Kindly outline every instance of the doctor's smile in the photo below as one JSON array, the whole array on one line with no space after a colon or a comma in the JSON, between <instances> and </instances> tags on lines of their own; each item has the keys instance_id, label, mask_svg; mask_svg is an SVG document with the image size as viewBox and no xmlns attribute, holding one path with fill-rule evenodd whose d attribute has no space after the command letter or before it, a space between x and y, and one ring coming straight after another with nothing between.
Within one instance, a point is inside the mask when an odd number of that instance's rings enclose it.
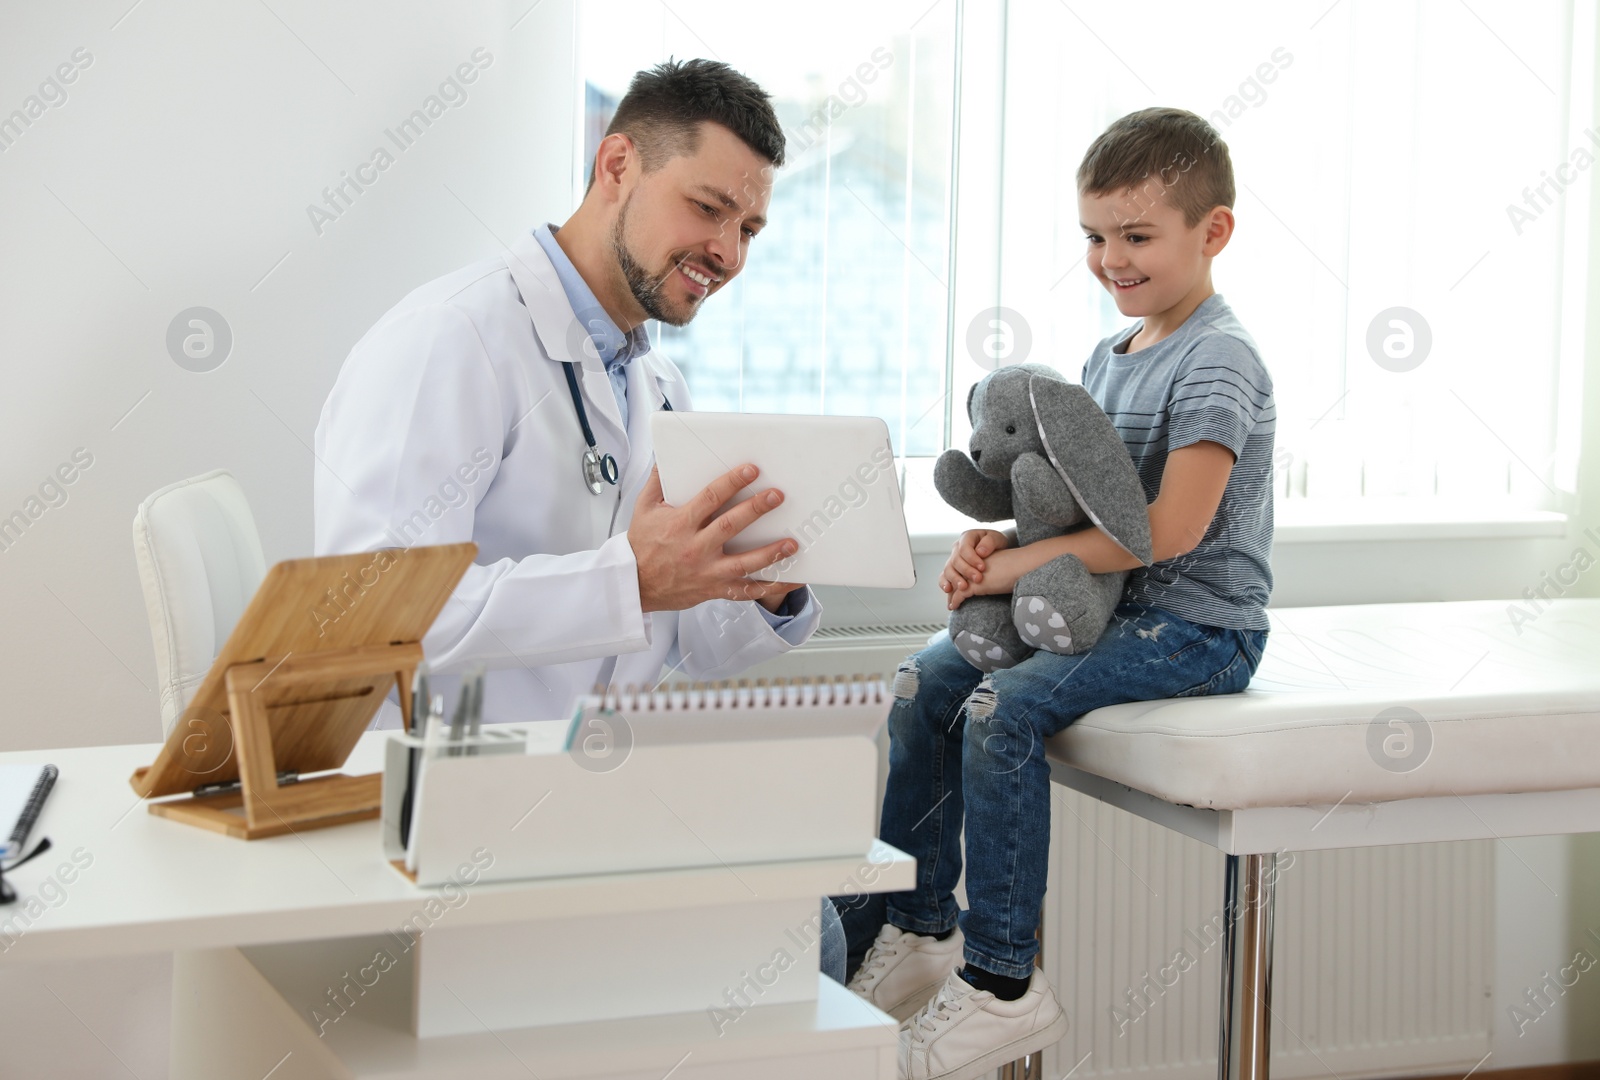
<instances>
[{"instance_id":1,"label":"doctor's smile","mask_svg":"<svg viewBox=\"0 0 1600 1080\"><path fill-rule=\"evenodd\" d=\"M679 263L678 270L689 283L691 294L698 297L703 297L710 292L712 286L721 284L721 277L700 270L688 262Z\"/></svg>"}]
</instances>

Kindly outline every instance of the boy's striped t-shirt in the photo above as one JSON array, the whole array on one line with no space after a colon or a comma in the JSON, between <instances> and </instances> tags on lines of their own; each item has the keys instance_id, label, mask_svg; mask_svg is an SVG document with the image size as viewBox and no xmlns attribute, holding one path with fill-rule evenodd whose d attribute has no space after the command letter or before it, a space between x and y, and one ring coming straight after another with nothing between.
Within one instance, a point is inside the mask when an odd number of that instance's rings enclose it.
<instances>
[{"instance_id":1,"label":"boy's striped t-shirt","mask_svg":"<svg viewBox=\"0 0 1600 1080\"><path fill-rule=\"evenodd\" d=\"M1235 461L1218 510L1199 544L1189 553L1131 572L1123 598L1160 607L1196 623L1240 629L1268 629L1265 609L1273 585L1270 557L1273 535L1273 452L1276 415L1271 380L1257 347L1221 296L1213 293L1170 337L1132 354L1125 348L1143 322L1100 341L1083 370L1082 383L1111 419L1131 455L1149 503L1157 498L1168 454L1203 440L1220 443L1234 453Z\"/></svg>"}]
</instances>

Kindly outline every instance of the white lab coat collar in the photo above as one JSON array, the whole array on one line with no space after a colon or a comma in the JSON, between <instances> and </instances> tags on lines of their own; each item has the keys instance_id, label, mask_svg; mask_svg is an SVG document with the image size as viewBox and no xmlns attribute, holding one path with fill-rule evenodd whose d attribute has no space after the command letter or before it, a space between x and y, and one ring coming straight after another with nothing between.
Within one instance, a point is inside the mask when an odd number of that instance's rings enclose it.
<instances>
[{"instance_id":1,"label":"white lab coat collar","mask_svg":"<svg viewBox=\"0 0 1600 1080\"><path fill-rule=\"evenodd\" d=\"M531 231L522 233L505 253L507 265L530 316L543 351L551 360L569 363L585 359L582 343L588 336L587 331L577 319L553 266Z\"/></svg>"},{"instance_id":2,"label":"white lab coat collar","mask_svg":"<svg viewBox=\"0 0 1600 1080\"><path fill-rule=\"evenodd\" d=\"M589 339L588 329L577 319L550 259L531 231L522 233L505 254L508 268L529 312L542 350L552 361L580 364L580 388L600 450L611 452L623 465L623 487L627 489L649 463L650 454L638 462L630 452L631 445L651 446L647 431L636 426L649 423L650 415L664 406L663 373L655 362L653 350L628 362L628 390L632 431L625 431L609 377L601 360L582 344Z\"/></svg>"}]
</instances>

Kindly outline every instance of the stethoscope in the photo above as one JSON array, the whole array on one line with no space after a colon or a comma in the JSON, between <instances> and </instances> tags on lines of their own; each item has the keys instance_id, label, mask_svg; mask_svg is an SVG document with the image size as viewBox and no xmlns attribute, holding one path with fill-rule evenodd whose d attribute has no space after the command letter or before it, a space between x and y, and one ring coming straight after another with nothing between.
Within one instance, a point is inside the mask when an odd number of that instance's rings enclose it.
<instances>
[{"instance_id":1,"label":"stethoscope","mask_svg":"<svg viewBox=\"0 0 1600 1080\"><path fill-rule=\"evenodd\" d=\"M610 453L600 453L581 396L572 363L561 362L577 416L587 447L582 456L582 470L585 482L592 494L601 495L606 484L614 486L618 483L620 474L616 460ZM663 411L673 411L670 401L663 396Z\"/></svg>"}]
</instances>

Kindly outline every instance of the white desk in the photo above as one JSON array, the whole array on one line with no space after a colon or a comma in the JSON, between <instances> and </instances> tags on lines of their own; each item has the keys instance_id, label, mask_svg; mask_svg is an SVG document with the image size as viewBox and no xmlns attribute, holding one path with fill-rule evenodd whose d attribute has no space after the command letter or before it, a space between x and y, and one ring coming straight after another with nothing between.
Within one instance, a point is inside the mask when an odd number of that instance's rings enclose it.
<instances>
[{"instance_id":1,"label":"white desk","mask_svg":"<svg viewBox=\"0 0 1600 1080\"><path fill-rule=\"evenodd\" d=\"M547 941L611 924L625 942L631 926L684 926L684 933L659 933L641 963L688 964L716 945L716 927L736 925L760 904L816 902L827 893L908 889L915 879L912 859L880 844L868 875L861 859L831 859L473 885L462 891L414 887L381 859L377 821L245 842L151 816L126 784L133 769L154 759L154 744L0 754L0 761L52 761L61 767L60 779L33 836L50 836L55 848L11 877L20 902L0 911L0 963L171 951L175 954L172 1077L320 1077L601 1077L700 1080L728 1077L893 1077L895 1024L817 972L816 948L774 926L773 941L796 958L767 1000L814 996L795 980L820 980L814 1000L767 1005L755 994L750 1010L719 1023L710 1008L649 1017L561 1024L418 1039L408 1029L415 973L393 932L435 900L439 934L537 926ZM338 1014L326 1001L347 970L355 976L385 942L397 963L372 978ZM604 978L625 982L624 957L606 956L610 935L600 935L583 951ZM365 735L347 769L376 771L383 735ZM569 967L536 976L572 986L597 976ZM486 987L452 986L469 1013ZM743 969L733 966L726 983L737 985Z\"/></svg>"}]
</instances>

